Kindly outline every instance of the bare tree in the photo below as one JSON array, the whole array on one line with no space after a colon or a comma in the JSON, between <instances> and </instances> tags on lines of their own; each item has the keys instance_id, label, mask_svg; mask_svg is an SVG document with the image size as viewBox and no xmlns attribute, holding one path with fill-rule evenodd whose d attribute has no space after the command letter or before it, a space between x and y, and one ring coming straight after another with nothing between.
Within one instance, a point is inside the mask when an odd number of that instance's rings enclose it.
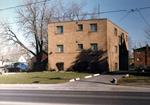
<instances>
[{"instance_id":1,"label":"bare tree","mask_svg":"<svg viewBox=\"0 0 150 105\"><path fill-rule=\"evenodd\" d=\"M134 45L133 41L129 35L128 37L128 47L129 51L132 51L134 47Z\"/></svg>"},{"instance_id":2,"label":"bare tree","mask_svg":"<svg viewBox=\"0 0 150 105\"><path fill-rule=\"evenodd\" d=\"M35 56L36 56L35 52L34 52L31 50L26 46L25 47L25 43L24 45L20 39L19 39L17 35L12 29L10 25L6 23L1 23L2 27L3 25L3 30L1 34L1 38L2 36L4 40L3 39L3 43L6 42L4 43L10 42L12 44L18 44L25 49Z\"/></svg>"},{"instance_id":3,"label":"bare tree","mask_svg":"<svg viewBox=\"0 0 150 105\"><path fill-rule=\"evenodd\" d=\"M2 23L3 30L1 34L3 35L5 39L21 46L36 57L36 61L35 68L39 69L43 69L42 65L41 67L42 62L42 58L43 54L47 54L46 48L48 41L47 37L48 35L47 29L48 25L48 23L51 19L53 10L54 9L48 8L47 4L47 0L46 0L42 3L33 3L38 1L37 0L29 0L25 2L25 4L29 4L22 8L17 9L18 21L17 21L19 28L22 32L22 36L23 36L29 40L30 44L32 47L32 49L24 44L18 37L18 33L15 33L15 32L11 27L10 25L6 23ZM33 49L35 50L32 50Z\"/></svg>"},{"instance_id":4,"label":"bare tree","mask_svg":"<svg viewBox=\"0 0 150 105\"><path fill-rule=\"evenodd\" d=\"M67 6L63 4L65 3L61 0L58 0L57 5L56 7L55 5L55 12L56 10L55 15L56 18L57 16L56 21L70 21L77 20L81 20L85 19L87 14L85 14L87 13L83 11L84 7L86 4L86 2L82 2L79 4L72 1L71 2L67 2Z\"/></svg>"},{"instance_id":5,"label":"bare tree","mask_svg":"<svg viewBox=\"0 0 150 105\"><path fill-rule=\"evenodd\" d=\"M29 52L36 57L36 69L44 69L40 67L39 67L42 62L42 58L43 54L47 54L48 38L47 39L48 33L48 23L54 21L61 21L66 19L68 20L72 20L79 19L79 15L84 12L82 12L82 6L75 3L72 3L67 9L60 1L54 5L48 5L50 4L46 0L42 3L35 3L39 1L40 0L28 0L23 4L29 4L25 6L25 7L17 9L17 13L18 17L17 18L17 25L19 29L22 33L22 37L26 38L32 47L32 48L29 47L20 40L17 33L13 30L9 23L1 23L3 30L1 34L7 41L10 41L21 46ZM83 15L82 18L83 20ZM62 18L63 16L63 20Z\"/></svg>"}]
</instances>

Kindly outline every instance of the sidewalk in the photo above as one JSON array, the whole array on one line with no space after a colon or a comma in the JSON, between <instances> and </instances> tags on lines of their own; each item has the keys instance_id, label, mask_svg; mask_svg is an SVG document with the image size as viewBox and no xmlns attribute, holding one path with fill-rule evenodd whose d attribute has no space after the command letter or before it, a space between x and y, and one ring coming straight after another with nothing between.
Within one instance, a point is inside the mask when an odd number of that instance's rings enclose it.
<instances>
[{"instance_id":1,"label":"sidewalk","mask_svg":"<svg viewBox=\"0 0 150 105\"><path fill-rule=\"evenodd\" d=\"M111 76L106 75L104 79L104 76L100 75L100 76L87 79L77 81L73 82L64 83L60 84L0 84L0 89L17 90L60 90L77 91L122 91L126 92L124 91L133 92L150 92L150 88L142 87L121 86L112 84L109 82L108 81L110 80ZM105 79L106 77L107 81Z\"/></svg>"}]
</instances>

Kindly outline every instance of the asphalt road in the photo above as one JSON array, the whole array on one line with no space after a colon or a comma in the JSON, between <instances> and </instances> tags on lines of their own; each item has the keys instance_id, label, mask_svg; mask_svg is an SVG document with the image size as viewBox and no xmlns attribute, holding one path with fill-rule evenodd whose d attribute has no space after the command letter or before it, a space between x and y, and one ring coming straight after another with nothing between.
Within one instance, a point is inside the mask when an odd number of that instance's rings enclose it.
<instances>
[{"instance_id":1,"label":"asphalt road","mask_svg":"<svg viewBox=\"0 0 150 105\"><path fill-rule=\"evenodd\" d=\"M90 91L92 92L82 91L59 91L41 90L0 90L0 105L149 105L150 103L150 93L138 92L96 92Z\"/></svg>"}]
</instances>

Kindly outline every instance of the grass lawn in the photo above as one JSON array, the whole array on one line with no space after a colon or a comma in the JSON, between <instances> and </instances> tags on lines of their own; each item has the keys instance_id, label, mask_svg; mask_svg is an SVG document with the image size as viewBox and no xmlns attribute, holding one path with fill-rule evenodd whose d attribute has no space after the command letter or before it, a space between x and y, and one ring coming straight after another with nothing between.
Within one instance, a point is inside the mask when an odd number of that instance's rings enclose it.
<instances>
[{"instance_id":1,"label":"grass lawn","mask_svg":"<svg viewBox=\"0 0 150 105\"><path fill-rule=\"evenodd\" d=\"M33 72L25 73L21 73L6 75L0 75L0 84L31 84L35 83L46 84L52 84L61 83L68 82L70 79L78 77L82 78L87 75L89 75L88 73L84 73L68 72L52 72L47 71L43 72Z\"/></svg>"},{"instance_id":2,"label":"grass lawn","mask_svg":"<svg viewBox=\"0 0 150 105\"><path fill-rule=\"evenodd\" d=\"M122 85L135 86L146 86L150 87L150 76L135 76L131 75L131 76L125 78L121 78L118 82L118 84Z\"/></svg>"}]
</instances>

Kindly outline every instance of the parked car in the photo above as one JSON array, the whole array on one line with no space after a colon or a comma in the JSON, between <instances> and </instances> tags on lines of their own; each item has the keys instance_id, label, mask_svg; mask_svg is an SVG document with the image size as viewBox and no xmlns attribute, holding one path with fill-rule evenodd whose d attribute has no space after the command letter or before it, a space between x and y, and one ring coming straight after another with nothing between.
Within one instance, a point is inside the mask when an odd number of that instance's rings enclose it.
<instances>
[{"instance_id":1,"label":"parked car","mask_svg":"<svg viewBox=\"0 0 150 105\"><path fill-rule=\"evenodd\" d=\"M6 70L7 68L8 72L23 72L28 71L28 65L25 63L15 62L17 63L14 63L10 65L6 65L5 68Z\"/></svg>"},{"instance_id":2,"label":"parked car","mask_svg":"<svg viewBox=\"0 0 150 105\"><path fill-rule=\"evenodd\" d=\"M18 62L18 63L13 64L18 68L19 68L19 71L22 72L28 71L29 68L28 65L29 64L23 63Z\"/></svg>"}]
</instances>

